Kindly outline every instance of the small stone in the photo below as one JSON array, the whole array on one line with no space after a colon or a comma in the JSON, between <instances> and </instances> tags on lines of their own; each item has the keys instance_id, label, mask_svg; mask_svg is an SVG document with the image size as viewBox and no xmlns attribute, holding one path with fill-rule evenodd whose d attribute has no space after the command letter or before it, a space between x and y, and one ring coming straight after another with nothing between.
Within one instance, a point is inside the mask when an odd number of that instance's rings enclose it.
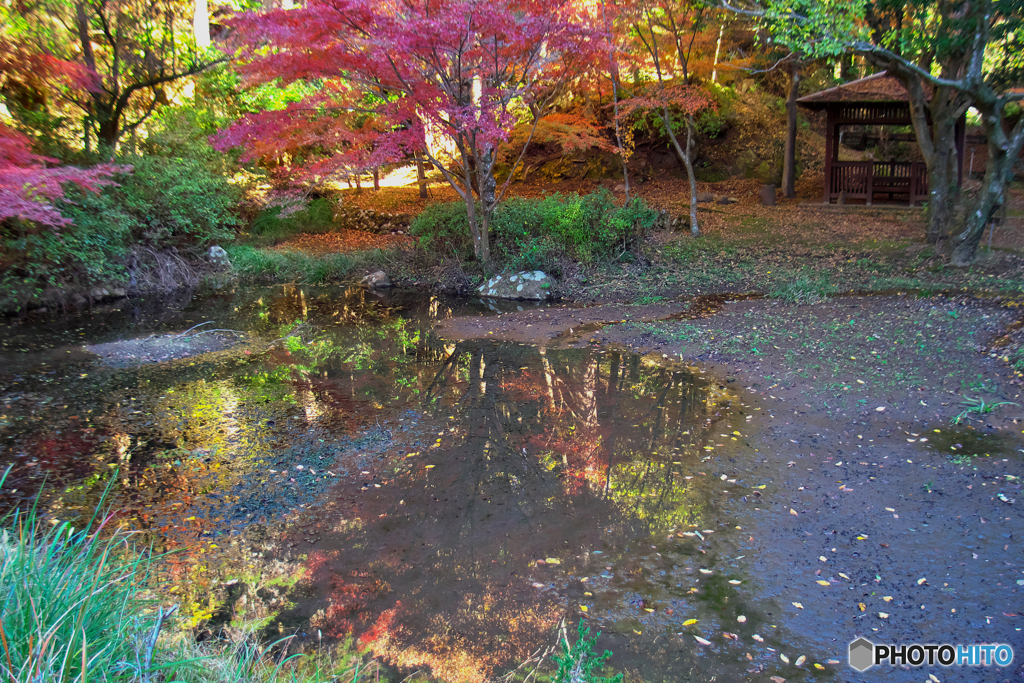
<instances>
[{"instance_id":1,"label":"small stone","mask_svg":"<svg viewBox=\"0 0 1024 683\"><path fill-rule=\"evenodd\" d=\"M208 261L214 266L219 267L230 268L231 264L226 251L221 247L217 245L214 245L209 248L207 255Z\"/></svg>"},{"instance_id":2,"label":"small stone","mask_svg":"<svg viewBox=\"0 0 1024 683\"><path fill-rule=\"evenodd\" d=\"M360 283L373 289L382 288L388 288L393 285L387 275L384 271L376 271L362 278Z\"/></svg>"}]
</instances>

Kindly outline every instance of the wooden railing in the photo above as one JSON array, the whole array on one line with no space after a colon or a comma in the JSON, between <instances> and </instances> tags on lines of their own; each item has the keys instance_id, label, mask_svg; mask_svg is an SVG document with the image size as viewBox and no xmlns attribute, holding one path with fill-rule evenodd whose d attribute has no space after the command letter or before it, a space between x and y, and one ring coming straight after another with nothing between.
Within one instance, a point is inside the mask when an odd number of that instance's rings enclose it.
<instances>
[{"instance_id":1,"label":"wooden railing","mask_svg":"<svg viewBox=\"0 0 1024 683\"><path fill-rule=\"evenodd\" d=\"M882 194L892 201L898 195L911 205L927 200L928 195L926 165L922 162L832 161L829 182L829 201L841 199L864 199L869 206Z\"/></svg>"}]
</instances>

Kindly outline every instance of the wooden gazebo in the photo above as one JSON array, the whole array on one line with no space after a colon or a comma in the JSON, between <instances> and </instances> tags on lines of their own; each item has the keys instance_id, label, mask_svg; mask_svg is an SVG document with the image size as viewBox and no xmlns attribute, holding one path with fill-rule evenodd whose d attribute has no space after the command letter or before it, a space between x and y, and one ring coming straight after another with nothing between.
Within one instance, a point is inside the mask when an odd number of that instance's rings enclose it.
<instances>
[{"instance_id":1,"label":"wooden gazebo","mask_svg":"<svg viewBox=\"0 0 1024 683\"><path fill-rule=\"evenodd\" d=\"M927 171L923 161L905 162L873 160L863 161L839 161L840 128L845 125L875 125L912 126L907 91L899 79L883 72L800 98L797 103L807 109L826 112L826 151L823 201L827 204L834 200L863 199L869 206L882 194L892 199L900 195L911 207L928 199ZM965 117L957 125L955 136L958 156L958 185L962 180L966 122Z\"/></svg>"}]
</instances>

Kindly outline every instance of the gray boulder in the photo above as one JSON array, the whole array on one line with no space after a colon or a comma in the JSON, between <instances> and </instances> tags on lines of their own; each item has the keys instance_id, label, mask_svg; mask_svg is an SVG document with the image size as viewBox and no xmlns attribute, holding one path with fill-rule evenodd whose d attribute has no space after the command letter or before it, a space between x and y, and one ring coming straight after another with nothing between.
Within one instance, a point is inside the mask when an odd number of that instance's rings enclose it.
<instances>
[{"instance_id":1,"label":"gray boulder","mask_svg":"<svg viewBox=\"0 0 1024 683\"><path fill-rule=\"evenodd\" d=\"M393 285L387 275L384 271L376 271L366 276L361 280L360 284L370 287L371 289L388 288Z\"/></svg>"},{"instance_id":2,"label":"gray boulder","mask_svg":"<svg viewBox=\"0 0 1024 683\"><path fill-rule=\"evenodd\" d=\"M715 199L715 195L708 193L698 193L696 196L697 203L712 203Z\"/></svg>"},{"instance_id":3,"label":"gray boulder","mask_svg":"<svg viewBox=\"0 0 1024 683\"><path fill-rule=\"evenodd\" d=\"M213 265L217 267L230 268L231 264L226 251L221 247L217 245L214 245L209 248L207 255L208 261Z\"/></svg>"},{"instance_id":4,"label":"gray boulder","mask_svg":"<svg viewBox=\"0 0 1024 683\"><path fill-rule=\"evenodd\" d=\"M540 270L495 276L483 284L478 291L481 296L492 298L535 300L546 300L552 297L551 289L557 283L554 279Z\"/></svg>"}]
</instances>

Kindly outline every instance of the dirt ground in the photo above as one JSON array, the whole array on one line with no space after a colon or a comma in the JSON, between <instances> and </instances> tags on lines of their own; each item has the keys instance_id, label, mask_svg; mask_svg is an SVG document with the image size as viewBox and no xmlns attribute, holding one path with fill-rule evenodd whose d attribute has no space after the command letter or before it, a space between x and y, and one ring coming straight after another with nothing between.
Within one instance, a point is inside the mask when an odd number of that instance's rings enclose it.
<instances>
[{"instance_id":1,"label":"dirt ground","mask_svg":"<svg viewBox=\"0 0 1024 683\"><path fill-rule=\"evenodd\" d=\"M1019 680L1024 674L1024 523L1020 509L1024 502L1024 401L1018 376L992 345L1020 316L1019 310L994 299L894 296L837 297L803 307L766 299L728 298L648 306L607 305L588 308L558 307L486 317L455 318L439 324L441 335L456 338L493 338L556 346L601 345L657 354L665 360L709 368L754 408L745 443L756 451L771 484L750 533L763 594L789 607L780 617L845 664L846 644L861 635L876 643L1010 643L1018 654L1011 668L980 672L966 668L934 671L942 681ZM927 680L927 671L907 667L902 671L874 669L859 675L844 666L849 675L837 680ZM716 463L728 475L728 462Z\"/></svg>"}]
</instances>

